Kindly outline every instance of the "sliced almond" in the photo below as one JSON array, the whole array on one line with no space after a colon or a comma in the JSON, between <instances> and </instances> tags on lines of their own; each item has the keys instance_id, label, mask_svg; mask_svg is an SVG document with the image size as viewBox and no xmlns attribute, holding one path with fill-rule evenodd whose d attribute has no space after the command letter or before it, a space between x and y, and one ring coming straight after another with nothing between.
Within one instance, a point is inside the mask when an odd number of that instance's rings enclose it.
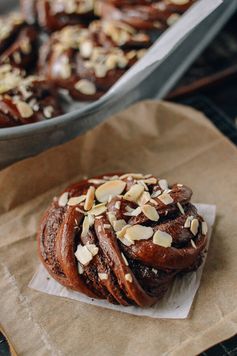
<instances>
[{"instance_id":1,"label":"sliced almond","mask_svg":"<svg viewBox=\"0 0 237 356\"><path fill-rule=\"evenodd\" d=\"M126 186L126 183L121 180L111 180L113 181L109 181L103 184L97 188L95 193L96 197L99 202L107 202L110 196L114 196L118 195L122 193Z\"/></svg>"},{"instance_id":2,"label":"sliced almond","mask_svg":"<svg viewBox=\"0 0 237 356\"><path fill-rule=\"evenodd\" d=\"M83 58L89 58L91 56L93 49L93 43L91 41L87 40L85 41L83 41L80 45L80 53Z\"/></svg>"},{"instance_id":3,"label":"sliced almond","mask_svg":"<svg viewBox=\"0 0 237 356\"><path fill-rule=\"evenodd\" d=\"M87 214L88 218L89 226L92 226L94 223L95 219L93 215L88 214L88 216Z\"/></svg>"},{"instance_id":4,"label":"sliced almond","mask_svg":"<svg viewBox=\"0 0 237 356\"><path fill-rule=\"evenodd\" d=\"M173 14L172 14L167 18L166 22L168 26L172 26L174 24L180 19L180 15L176 13Z\"/></svg>"},{"instance_id":5,"label":"sliced almond","mask_svg":"<svg viewBox=\"0 0 237 356\"><path fill-rule=\"evenodd\" d=\"M173 240L171 235L163 231L159 230L157 230L154 235L153 238L153 243L166 248L171 246Z\"/></svg>"},{"instance_id":6,"label":"sliced almond","mask_svg":"<svg viewBox=\"0 0 237 356\"><path fill-rule=\"evenodd\" d=\"M84 273L84 269L82 265L79 263L78 264L78 272L80 275Z\"/></svg>"},{"instance_id":7,"label":"sliced almond","mask_svg":"<svg viewBox=\"0 0 237 356\"><path fill-rule=\"evenodd\" d=\"M102 184L106 182L106 180L104 179L89 179L88 182L96 185Z\"/></svg>"},{"instance_id":8,"label":"sliced almond","mask_svg":"<svg viewBox=\"0 0 237 356\"><path fill-rule=\"evenodd\" d=\"M164 192L164 193L158 196L158 198L163 204L168 205L172 203L173 203L174 200L173 199L170 195L169 193Z\"/></svg>"},{"instance_id":9,"label":"sliced almond","mask_svg":"<svg viewBox=\"0 0 237 356\"><path fill-rule=\"evenodd\" d=\"M126 225L126 221L123 219L119 219L121 220L115 220L112 224L113 227L116 232L121 231Z\"/></svg>"},{"instance_id":10,"label":"sliced almond","mask_svg":"<svg viewBox=\"0 0 237 356\"><path fill-rule=\"evenodd\" d=\"M177 205L181 213L181 214L185 215L185 214L184 210L182 206L178 201Z\"/></svg>"},{"instance_id":11,"label":"sliced almond","mask_svg":"<svg viewBox=\"0 0 237 356\"><path fill-rule=\"evenodd\" d=\"M117 201L115 204L115 208L119 210L121 206L121 201Z\"/></svg>"},{"instance_id":12,"label":"sliced almond","mask_svg":"<svg viewBox=\"0 0 237 356\"><path fill-rule=\"evenodd\" d=\"M153 177L150 178L142 180L144 181L144 183L153 185L156 184L157 184L157 179Z\"/></svg>"},{"instance_id":13,"label":"sliced almond","mask_svg":"<svg viewBox=\"0 0 237 356\"><path fill-rule=\"evenodd\" d=\"M83 94L88 95L94 95L96 92L96 88L95 84L86 79L81 79L74 85L75 89Z\"/></svg>"},{"instance_id":14,"label":"sliced almond","mask_svg":"<svg viewBox=\"0 0 237 356\"><path fill-rule=\"evenodd\" d=\"M112 226L113 226L114 222L116 221L116 217L115 214L111 213L113 212L108 212L107 215L109 221Z\"/></svg>"},{"instance_id":15,"label":"sliced almond","mask_svg":"<svg viewBox=\"0 0 237 356\"><path fill-rule=\"evenodd\" d=\"M161 190L156 190L158 191L154 191L151 195L151 198L156 198L157 197L162 193Z\"/></svg>"},{"instance_id":16,"label":"sliced almond","mask_svg":"<svg viewBox=\"0 0 237 356\"><path fill-rule=\"evenodd\" d=\"M93 215L98 216L104 213L107 209L107 208L104 203L100 204L99 204L93 207L89 212L89 214Z\"/></svg>"},{"instance_id":17,"label":"sliced almond","mask_svg":"<svg viewBox=\"0 0 237 356\"><path fill-rule=\"evenodd\" d=\"M160 179L162 180L158 180L160 181L158 182L161 189L163 190L167 190L168 188L168 183L166 179Z\"/></svg>"},{"instance_id":18,"label":"sliced almond","mask_svg":"<svg viewBox=\"0 0 237 356\"><path fill-rule=\"evenodd\" d=\"M90 210L92 207L94 202L95 192L95 188L94 186L90 186L87 192L85 201L84 208L86 211Z\"/></svg>"},{"instance_id":19,"label":"sliced almond","mask_svg":"<svg viewBox=\"0 0 237 356\"><path fill-rule=\"evenodd\" d=\"M183 184L177 184L178 187L183 187Z\"/></svg>"},{"instance_id":20,"label":"sliced almond","mask_svg":"<svg viewBox=\"0 0 237 356\"><path fill-rule=\"evenodd\" d=\"M86 246L81 246L83 245L79 244L75 253L75 255L77 259L83 266L87 266L93 258L93 256Z\"/></svg>"},{"instance_id":21,"label":"sliced almond","mask_svg":"<svg viewBox=\"0 0 237 356\"><path fill-rule=\"evenodd\" d=\"M34 113L31 107L26 103L22 101L18 101L17 103L16 101L16 107L22 118L27 118L31 117Z\"/></svg>"},{"instance_id":22,"label":"sliced almond","mask_svg":"<svg viewBox=\"0 0 237 356\"><path fill-rule=\"evenodd\" d=\"M191 224L191 220L192 221L194 217L192 216L188 216L184 224L184 228L190 228Z\"/></svg>"},{"instance_id":23,"label":"sliced almond","mask_svg":"<svg viewBox=\"0 0 237 356\"><path fill-rule=\"evenodd\" d=\"M97 255L99 251L99 249L95 244L91 244L87 243L86 246L86 247L90 252L92 255L93 256Z\"/></svg>"},{"instance_id":24,"label":"sliced almond","mask_svg":"<svg viewBox=\"0 0 237 356\"><path fill-rule=\"evenodd\" d=\"M141 195L144 191L144 186L143 186L140 184L134 184L124 196L123 198L126 200L130 201L135 202L139 199Z\"/></svg>"},{"instance_id":25,"label":"sliced almond","mask_svg":"<svg viewBox=\"0 0 237 356\"><path fill-rule=\"evenodd\" d=\"M67 205L68 201L68 197L69 193L68 192L64 192L59 198L58 201L58 205L61 207L65 207Z\"/></svg>"},{"instance_id":26,"label":"sliced almond","mask_svg":"<svg viewBox=\"0 0 237 356\"><path fill-rule=\"evenodd\" d=\"M131 177L135 179L142 179L144 176L140 173L129 173L125 174L124 173L121 177L120 175L120 179L125 179L129 177Z\"/></svg>"},{"instance_id":27,"label":"sliced almond","mask_svg":"<svg viewBox=\"0 0 237 356\"><path fill-rule=\"evenodd\" d=\"M123 238L124 237L126 232L129 227L131 227L131 225L125 225L121 230L117 232L117 237L119 238Z\"/></svg>"},{"instance_id":28,"label":"sliced almond","mask_svg":"<svg viewBox=\"0 0 237 356\"><path fill-rule=\"evenodd\" d=\"M176 5L184 5L188 4L190 0L170 0L170 2Z\"/></svg>"},{"instance_id":29,"label":"sliced almond","mask_svg":"<svg viewBox=\"0 0 237 356\"><path fill-rule=\"evenodd\" d=\"M137 202L138 204L138 205L142 206L146 204L146 203L150 201L151 197L149 192L145 191L141 194L141 195Z\"/></svg>"},{"instance_id":30,"label":"sliced almond","mask_svg":"<svg viewBox=\"0 0 237 356\"><path fill-rule=\"evenodd\" d=\"M141 207L137 207L136 209L129 211L131 212L124 213L125 216L138 216L142 211Z\"/></svg>"},{"instance_id":31,"label":"sliced almond","mask_svg":"<svg viewBox=\"0 0 237 356\"><path fill-rule=\"evenodd\" d=\"M199 223L198 219L193 219L191 222L190 230L194 236L196 236L198 232Z\"/></svg>"},{"instance_id":32,"label":"sliced almond","mask_svg":"<svg viewBox=\"0 0 237 356\"><path fill-rule=\"evenodd\" d=\"M204 221L202 221L202 226L201 224L202 230L202 234L205 235L206 235L208 231L208 227L206 222Z\"/></svg>"},{"instance_id":33,"label":"sliced almond","mask_svg":"<svg viewBox=\"0 0 237 356\"><path fill-rule=\"evenodd\" d=\"M98 276L100 280L107 280L108 278L108 274L106 273L98 273Z\"/></svg>"},{"instance_id":34,"label":"sliced almond","mask_svg":"<svg viewBox=\"0 0 237 356\"><path fill-rule=\"evenodd\" d=\"M125 280L126 280L131 283L132 283L133 279L132 280L132 276L129 272L128 274L125 274Z\"/></svg>"},{"instance_id":35,"label":"sliced almond","mask_svg":"<svg viewBox=\"0 0 237 356\"><path fill-rule=\"evenodd\" d=\"M110 229L111 227L111 225L109 224L103 224L103 228L106 229Z\"/></svg>"},{"instance_id":36,"label":"sliced almond","mask_svg":"<svg viewBox=\"0 0 237 356\"><path fill-rule=\"evenodd\" d=\"M127 238L132 241L139 240L146 240L152 237L153 233L153 229L150 227L145 226L137 224L127 228L124 237Z\"/></svg>"},{"instance_id":37,"label":"sliced almond","mask_svg":"<svg viewBox=\"0 0 237 356\"><path fill-rule=\"evenodd\" d=\"M142 210L143 213L149 220L154 221L158 221L159 219L159 215L154 207L150 205L147 204L143 206L141 210Z\"/></svg>"},{"instance_id":38,"label":"sliced almond","mask_svg":"<svg viewBox=\"0 0 237 356\"><path fill-rule=\"evenodd\" d=\"M124 254L122 252L121 254L126 266L128 266L129 265L127 260Z\"/></svg>"},{"instance_id":39,"label":"sliced almond","mask_svg":"<svg viewBox=\"0 0 237 356\"><path fill-rule=\"evenodd\" d=\"M130 246L134 244L134 241L131 240L125 237L121 238L119 238L119 239L124 245L129 247Z\"/></svg>"},{"instance_id":40,"label":"sliced almond","mask_svg":"<svg viewBox=\"0 0 237 356\"><path fill-rule=\"evenodd\" d=\"M70 206L73 206L78 205L86 199L86 195L80 195L82 196L74 197L73 197L69 199L67 204Z\"/></svg>"},{"instance_id":41,"label":"sliced almond","mask_svg":"<svg viewBox=\"0 0 237 356\"><path fill-rule=\"evenodd\" d=\"M197 249L197 247L194 241L191 239L191 243L192 247L195 247L193 248Z\"/></svg>"},{"instance_id":42,"label":"sliced almond","mask_svg":"<svg viewBox=\"0 0 237 356\"><path fill-rule=\"evenodd\" d=\"M89 231L90 226L88 217L86 215L83 221L82 228L81 236L83 237L86 237Z\"/></svg>"}]
</instances>

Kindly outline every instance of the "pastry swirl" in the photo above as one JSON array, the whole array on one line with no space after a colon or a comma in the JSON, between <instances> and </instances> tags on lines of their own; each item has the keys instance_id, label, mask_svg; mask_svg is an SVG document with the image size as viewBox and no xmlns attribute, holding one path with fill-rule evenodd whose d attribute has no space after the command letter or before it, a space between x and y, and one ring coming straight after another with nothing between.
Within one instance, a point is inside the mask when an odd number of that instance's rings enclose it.
<instances>
[{"instance_id":1,"label":"pastry swirl","mask_svg":"<svg viewBox=\"0 0 237 356\"><path fill-rule=\"evenodd\" d=\"M55 198L43 217L38 234L38 247L41 260L53 278L63 285L93 298L106 299L110 302L126 306L133 305L144 307L150 306L157 302L165 293L176 275L182 274L197 269L201 263L207 240L207 225L190 202L192 191L187 187L181 184L168 185L166 179L159 180L151 175L134 174L107 175L84 180L67 188L59 198Z\"/></svg>"}]
</instances>

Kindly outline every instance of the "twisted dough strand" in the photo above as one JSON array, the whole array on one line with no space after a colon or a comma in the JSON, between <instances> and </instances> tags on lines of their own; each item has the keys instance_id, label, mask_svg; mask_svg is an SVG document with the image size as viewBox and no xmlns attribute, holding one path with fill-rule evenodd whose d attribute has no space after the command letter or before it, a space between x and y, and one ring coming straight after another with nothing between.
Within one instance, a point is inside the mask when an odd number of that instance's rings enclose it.
<instances>
[{"instance_id":1,"label":"twisted dough strand","mask_svg":"<svg viewBox=\"0 0 237 356\"><path fill-rule=\"evenodd\" d=\"M39 254L43 263L49 272L57 281L65 286L94 298L106 299L113 303L124 305L137 305L141 307L150 306L163 296L176 275L197 269L202 260L202 255L207 242L207 229L206 224L195 208L190 202L192 191L186 186L177 183L168 188L166 180L159 180L150 175L146 176L139 174L114 175L110 174L82 181L69 187L59 198L55 198L46 212L42 221L38 235Z\"/></svg>"}]
</instances>

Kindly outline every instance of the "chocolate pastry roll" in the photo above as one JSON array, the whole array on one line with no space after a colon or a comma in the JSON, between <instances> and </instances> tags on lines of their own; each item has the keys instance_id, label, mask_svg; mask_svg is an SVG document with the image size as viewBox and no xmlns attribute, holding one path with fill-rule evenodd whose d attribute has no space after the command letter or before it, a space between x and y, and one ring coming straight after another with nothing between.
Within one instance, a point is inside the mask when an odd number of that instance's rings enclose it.
<instances>
[{"instance_id":1,"label":"chocolate pastry roll","mask_svg":"<svg viewBox=\"0 0 237 356\"><path fill-rule=\"evenodd\" d=\"M195 270L200 266L207 241L207 225L196 209L190 202L192 190L182 184L174 184L169 187L166 180L158 179L151 175L129 173L116 175L110 174L82 181L67 188L58 198L54 198L50 206L45 213L38 232L38 249L41 260L52 277L65 286L93 298L106 299L110 302L126 306L131 305L142 307L147 307L152 305L162 298L176 276Z\"/></svg>"},{"instance_id":2,"label":"chocolate pastry roll","mask_svg":"<svg viewBox=\"0 0 237 356\"><path fill-rule=\"evenodd\" d=\"M18 32L24 25L24 20L20 13L12 13L8 15L0 17L0 55L13 43L18 34Z\"/></svg>"},{"instance_id":3,"label":"chocolate pastry roll","mask_svg":"<svg viewBox=\"0 0 237 356\"><path fill-rule=\"evenodd\" d=\"M21 125L41 121L62 114L62 110L60 106L58 98L54 91L44 79L36 76L30 76L26 77L24 72L17 68L12 67L8 64L4 65L0 65L0 128Z\"/></svg>"},{"instance_id":4,"label":"chocolate pastry roll","mask_svg":"<svg viewBox=\"0 0 237 356\"><path fill-rule=\"evenodd\" d=\"M15 39L13 43L0 55L0 64L9 64L14 67L18 67L19 68L28 70L33 69L37 60L38 46L38 35L36 29L32 26L25 26L20 30L18 35Z\"/></svg>"},{"instance_id":5,"label":"chocolate pastry roll","mask_svg":"<svg viewBox=\"0 0 237 356\"><path fill-rule=\"evenodd\" d=\"M97 99L103 95L125 72L129 68L145 53L145 49L137 50L125 51L116 47L111 47L105 48L99 45L95 37L90 31L79 26L67 26L60 31L53 34L48 42L42 47L39 64L41 73L50 81L54 82L58 86L67 90L74 99L84 101L88 101Z\"/></svg>"},{"instance_id":6,"label":"chocolate pastry roll","mask_svg":"<svg viewBox=\"0 0 237 356\"><path fill-rule=\"evenodd\" d=\"M36 0L36 9L38 20L39 25L46 30L51 32L62 28L69 25L75 25L80 23L87 24L94 18L94 0Z\"/></svg>"},{"instance_id":7,"label":"chocolate pastry roll","mask_svg":"<svg viewBox=\"0 0 237 356\"><path fill-rule=\"evenodd\" d=\"M126 23L138 29L147 30L152 30L156 29L161 31L172 25L174 22L178 20L179 16L189 8L194 2L194 0L185 0L179 1L174 0L145 2L135 1L131 5L124 2L119 3L118 1L97 0L95 7L95 11L97 15L105 19L118 20Z\"/></svg>"}]
</instances>

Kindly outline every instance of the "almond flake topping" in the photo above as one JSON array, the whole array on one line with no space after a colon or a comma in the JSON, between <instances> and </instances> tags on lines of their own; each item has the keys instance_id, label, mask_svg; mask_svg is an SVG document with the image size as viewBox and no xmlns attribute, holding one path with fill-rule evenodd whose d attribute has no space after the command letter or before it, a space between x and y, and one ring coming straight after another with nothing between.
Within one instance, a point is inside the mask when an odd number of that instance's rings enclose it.
<instances>
[{"instance_id":1,"label":"almond flake topping","mask_svg":"<svg viewBox=\"0 0 237 356\"><path fill-rule=\"evenodd\" d=\"M125 280L126 280L131 283L132 283L133 280L131 274L129 273L127 274L125 274Z\"/></svg>"},{"instance_id":2,"label":"almond flake topping","mask_svg":"<svg viewBox=\"0 0 237 356\"><path fill-rule=\"evenodd\" d=\"M156 198L157 197L162 193L161 190L156 190L158 191L154 191L151 196L151 198Z\"/></svg>"},{"instance_id":3,"label":"almond flake topping","mask_svg":"<svg viewBox=\"0 0 237 356\"><path fill-rule=\"evenodd\" d=\"M85 200L86 199L86 195L80 195L82 196L74 197L70 198L67 204L70 206L74 206L79 204Z\"/></svg>"},{"instance_id":4,"label":"almond flake topping","mask_svg":"<svg viewBox=\"0 0 237 356\"><path fill-rule=\"evenodd\" d=\"M194 236L196 236L198 232L199 223L198 218L197 220L196 218L192 220L191 223L190 230Z\"/></svg>"},{"instance_id":5,"label":"almond flake topping","mask_svg":"<svg viewBox=\"0 0 237 356\"><path fill-rule=\"evenodd\" d=\"M96 205L88 212L89 214L97 216L103 214L107 209L105 205L105 203L101 203L101 204Z\"/></svg>"},{"instance_id":6,"label":"almond flake topping","mask_svg":"<svg viewBox=\"0 0 237 356\"><path fill-rule=\"evenodd\" d=\"M141 210L142 210L143 213L149 220L154 221L158 221L159 219L159 215L156 210L153 206L146 204L148 205L144 205Z\"/></svg>"},{"instance_id":7,"label":"almond flake topping","mask_svg":"<svg viewBox=\"0 0 237 356\"><path fill-rule=\"evenodd\" d=\"M169 193L165 192L162 193L164 194L159 195L158 198L163 204L168 205L172 203L173 203L174 200L173 199L170 195Z\"/></svg>"},{"instance_id":8,"label":"almond flake topping","mask_svg":"<svg viewBox=\"0 0 237 356\"><path fill-rule=\"evenodd\" d=\"M142 211L141 207L137 207L137 208L126 213L123 214L126 216L138 216Z\"/></svg>"},{"instance_id":9,"label":"almond flake topping","mask_svg":"<svg viewBox=\"0 0 237 356\"><path fill-rule=\"evenodd\" d=\"M98 249L95 245L91 244L91 245L89 244L84 246L80 244L79 244L75 253L75 255L77 259L83 266L87 266L93 258L94 255L98 253L99 250ZM94 254L91 253L90 249L92 250Z\"/></svg>"},{"instance_id":10,"label":"almond flake topping","mask_svg":"<svg viewBox=\"0 0 237 356\"><path fill-rule=\"evenodd\" d=\"M168 183L166 179L160 179L162 180L158 180L160 181L158 182L161 189L163 190L167 190L168 188Z\"/></svg>"},{"instance_id":11,"label":"almond flake topping","mask_svg":"<svg viewBox=\"0 0 237 356\"><path fill-rule=\"evenodd\" d=\"M115 208L119 210L121 206L121 201L117 201L115 204Z\"/></svg>"},{"instance_id":12,"label":"almond flake topping","mask_svg":"<svg viewBox=\"0 0 237 356\"><path fill-rule=\"evenodd\" d=\"M134 202L136 202L144 191L144 186L143 186L140 184L134 184L124 196L123 198L126 200Z\"/></svg>"},{"instance_id":13,"label":"almond flake topping","mask_svg":"<svg viewBox=\"0 0 237 356\"><path fill-rule=\"evenodd\" d=\"M107 202L110 196L115 196L121 194L124 190L126 186L126 183L121 180L111 180L113 181L109 181L103 184L97 188L95 193L96 197L99 202Z\"/></svg>"},{"instance_id":14,"label":"almond flake topping","mask_svg":"<svg viewBox=\"0 0 237 356\"><path fill-rule=\"evenodd\" d=\"M185 214L184 210L182 206L178 201L177 205L181 213L181 214L185 215Z\"/></svg>"},{"instance_id":15,"label":"almond flake topping","mask_svg":"<svg viewBox=\"0 0 237 356\"><path fill-rule=\"evenodd\" d=\"M85 200L84 209L87 211L91 209L93 205L94 201L95 193L95 188L94 186L90 186L87 192Z\"/></svg>"},{"instance_id":16,"label":"almond flake topping","mask_svg":"<svg viewBox=\"0 0 237 356\"><path fill-rule=\"evenodd\" d=\"M86 79L81 79L74 85L75 89L85 95L94 95L96 92L96 88L95 84Z\"/></svg>"},{"instance_id":17,"label":"almond flake topping","mask_svg":"<svg viewBox=\"0 0 237 356\"><path fill-rule=\"evenodd\" d=\"M120 175L120 179L127 179L125 178L131 177L135 179L142 179L144 176L140 173L129 173L125 174L121 176Z\"/></svg>"},{"instance_id":18,"label":"almond flake topping","mask_svg":"<svg viewBox=\"0 0 237 356\"><path fill-rule=\"evenodd\" d=\"M197 247L194 241L191 239L191 243L192 247L195 247L193 248L197 249Z\"/></svg>"},{"instance_id":19,"label":"almond flake topping","mask_svg":"<svg viewBox=\"0 0 237 356\"><path fill-rule=\"evenodd\" d=\"M121 220L115 220L112 224L113 227L116 232L119 231L121 231L126 225L126 221L123 219L119 219Z\"/></svg>"},{"instance_id":20,"label":"almond flake topping","mask_svg":"<svg viewBox=\"0 0 237 356\"><path fill-rule=\"evenodd\" d=\"M134 225L127 228L125 233L124 237L127 238L132 241L139 240L146 240L152 237L153 233L153 229L150 227L145 226L137 224L138 225Z\"/></svg>"},{"instance_id":21,"label":"almond flake topping","mask_svg":"<svg viewBox=\"0 0 237 356\"><path fill-rule=\"evenodd\" d=\"M18 101L17 103L16 101L16 107L20 114L22 118L27 118L31 117L34 113L31 107L26 103L22 101Z\"/></svg>"},{"instance_id":22,"label":"almond flake topping","mask_svg":"<svg viewBox=\"0 0 237 356\"><path fill-rule=\"evenodd\" d=\"M81 235L82 237L86 237L89 231L90 226L88 217L86 216L85 216L82 226L82 230Z\"/></svg>"},{"instance_id":23,"label":"almond flake topping","mask_svg":"<svg viewBox=\"0 0 237 356\"><path fill-rule=\"evenodd\" d=\"M115 213L109 212L108 211L107 216L109 221L112 226L113 224L116 220L116 216L113 214Z\"/></svg>"},{"instance_id":24,"label":"almond flake topping","mask_svg":"<svg viewBox=\"0 0 237 356\"><path fill-rule=\"evenodd\" d=\"M111 227L111 225L109 224L103 224L104 229L110 229Z\"/></svg>"},{"instance_id":25,"label":"almond flake topping","mask_svg":"<svg viewBox=\"0 0 237 356\"><path fill-rule=\"evenodd\" d=\"M192 216L188 216L184 224L184 228L190 228L191 224L191 220L192 221L194 217Z\"/></svg>"},{"instance_id":26,"label":"almond flake topping","mask_svg":"<svg viewBox=\"0 0 237 356\"><path fill-rule=\"evenodd\" d=\"M78 272L80 275L84 273L84 269L82 265L79 263L78 264Z\"/></svg>"},{"instance_id":27,"label":"almond flake topping","mask_svg":"<svg viewBox=\"0 0 237 356\"><path fill-rule=\"evenodd\" d=\"M104 179L89 179L88 182L93 184L98 185L106 182L106 180Z\"/></svg>"},{"instance_id":28,"label":"almond flake topping","mask_svg":"<svg viewBox=\"0 0 237 356\"><path fill-rule=\"evenodd\" d=\"M171 235L163 231L159 230L157 230L154 235L153 238L153 243L166 248L169 247L171 247L172 241L173 240Z\"/></svg>"},{"instance_id":29,"label":"almond flake topping","mask_svg":"<svg viewBox=\"0 0 237 356\"><path fill-rule=\"evenodd\" d=\"M108 278L108 274L106 273L98 273L98 276L100 280L107 280Z\"/></svg>"},{"instance_id":30,"label":"almond flake topping","mask_svg":"<svg viewBox=\"0 0 237 356\"><path fill-rule=\"evenodd\" d=\"M184 5L188 4L190 0L170 0L170 2L176 5Z\"/></svg>"},{"instance_id":31,"label":"almond flake topping","mask_svg":"<svg viewBox=\"0 0 237 356\"><path fill-rule=\"evenodd\" d=\"M94 244L86 243L86 246L89 251L90 251L94 258L95 254L96 256L99 250L98 247Z\"/></svg>"},{"instance_id":32,"label":"almond flake topping","mask_svg":"<svg viewBox=\"0 0 237 356\"><path fill-rule=\"evenodd\" d=\"M142 206L146 204L146 203L150 201L151 197L149 192L145 191L141 194L141 195L137 202L138 204L138 205Z\"/></svg>"},{"instance_id":33,"label":"almond flake topping","mask_svg":"<svg viewBox=\"0 0 237 356\"><path fill-rule=\"evenodd\" d=\"M68 201L68 197L69 193L68 192L64 192L59 198L58 200L58 204L60 207L64 207L66 206Z\"/></svg>"},{"instance_id":34,"label":"almond flake topping","mask_svg":"<svg viewBox=\"0 0 237 356\"><path fill-rule=\"evenodd\" d=\"M117 232L117 237L120 238L124 238L125 234L127 230L127 229L131 227L131 225L125 225L121 230Z\"/></svg>"},{"instance_id":35,"label":"almond flake topping","mask_svg":"<svg viewBox=\"0 0 237 356\"><path fill-rule=\"evenodd\" d=\"M201 227L202 225L202 234L205 235L206 235L208 231L208 227L206 222L204 221L203 220Z\"/></svg>"},{"instance_id":36,"label":"almond flake topping","mask_svg":"<svg viewBox=\"0 0 237 356\"><path fill-rule=\"evenodd\" d=\"M126 266L128 266L129 265L127 260L124 254L122 252L121 254Z\"/></svg>"}]
</instances>

